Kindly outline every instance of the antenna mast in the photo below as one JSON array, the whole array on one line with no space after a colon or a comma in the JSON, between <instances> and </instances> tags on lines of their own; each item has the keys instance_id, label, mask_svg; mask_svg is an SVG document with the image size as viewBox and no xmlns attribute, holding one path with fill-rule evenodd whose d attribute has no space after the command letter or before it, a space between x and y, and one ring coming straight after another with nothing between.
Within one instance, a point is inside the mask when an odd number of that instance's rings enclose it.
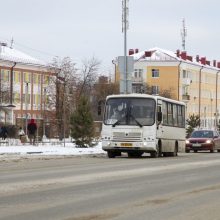
<instances>
[{"instance_id":1,"label":"antenna mast","mask_svg":"<svg viewBox=\"0 0 220 220\"><path fill-rule=\"evenodd\" d=\"M12 49L13 47L14 40L12 36L10 48Z\"/></svg>"},{"instance_id":2,"label":"antenna mast","mask_svg":"<svg viewBox=\"0 0 220 220\"><path fill-rule=\"evenodd\" d=\"M187 31L185 24L185 19L183 19L182 22L183 27L182 28L184 29L181 29L182 45L182 48L185 52L185 45L186 41Z\"/></svg>"}]
</instances>

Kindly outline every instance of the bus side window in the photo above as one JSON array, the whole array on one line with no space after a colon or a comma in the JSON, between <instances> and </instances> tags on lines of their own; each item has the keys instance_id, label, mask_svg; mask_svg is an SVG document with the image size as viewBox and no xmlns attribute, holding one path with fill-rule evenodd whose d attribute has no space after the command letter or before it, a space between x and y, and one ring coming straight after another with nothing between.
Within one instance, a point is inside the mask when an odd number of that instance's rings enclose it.
<instances>
[{"instance_id":1,"label":"bus side window","mask_svg":"<svg viewBox=\"0 0 220 220\"><path fill-rule=\"evenodd\" d=\"M168 124L168 120L167 117L168 119L167 114L168 114L167 103L164 101L163 100L162 107L163 120L163 124L166 125Z\"/></svg>"}]
</instances>

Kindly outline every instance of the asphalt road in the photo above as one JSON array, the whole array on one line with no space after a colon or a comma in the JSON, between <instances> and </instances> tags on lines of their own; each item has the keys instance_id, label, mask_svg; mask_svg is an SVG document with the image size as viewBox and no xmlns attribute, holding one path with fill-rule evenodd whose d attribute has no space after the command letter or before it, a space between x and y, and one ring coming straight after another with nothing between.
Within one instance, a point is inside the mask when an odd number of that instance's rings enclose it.
<instances>
[{"instance_id":1,"label":"asphalt road","mask_svg":"<svg viewBox=\"0 0 220 220\"><path fill-rule=\"evenodd\" d=\"M50 220L107 220L111 219L118 220L184 220L220 220L220 153L191 153L189 154L181 154L175 158L150 158L147 156L137 159L123 157L121 158L109 159L104 156L88 156L68 158L42 158L0 161L0 219L9 220L39 220L43 219Z\"/></svg>"}]
</instances>

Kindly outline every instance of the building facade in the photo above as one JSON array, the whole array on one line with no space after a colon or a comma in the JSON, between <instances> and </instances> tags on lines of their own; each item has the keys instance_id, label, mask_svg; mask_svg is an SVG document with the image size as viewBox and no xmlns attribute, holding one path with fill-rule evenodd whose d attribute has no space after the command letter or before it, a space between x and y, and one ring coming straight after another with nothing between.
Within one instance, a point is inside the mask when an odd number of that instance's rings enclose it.
<instances>
[{"instance_id":1,"label":"building facade","mask_svg":"<svg viewBox=\"0 0 220 220\"><path fill-rule=\"evenodd\" d=\"M215 60L211 61L207 60L206 57L202 57L198 55L195 57L188 55L186 51L182 51L177 50L176 53L158 48L154 48L149 50L140 52L136 49L129 50L129 55L134 57L134 71L132 74L132 88L133 92L144 92L146 85L150 86L152 94L160 94L161 91L170 91L172 99L181 100L185 102L187 107L187 115L196 114L200 116L201 122L201 127L210 128L216 127L219 123L220 99L220 82L219 78L220 68L220 63ZM116 81L120 80L120 73L117 71Z\"/></svg>"},{"instance_id":2,"label":"building facade","mask_svg":"<svg viewBox=\"0 0 220 220\"><path fill-rule=\"evenodd\" d=\"M47 64L30 56L19 51L13 48L8 47L6 43L0 43L0 111L0 123L12 124L16 124L25 128L25 125L30 118L34 118L39 122L44 119L45 111L48 110L46 103L47 97L47 93L46 89L49 85L50 79L53 74L49 70L49 68Z\"/></svg>"}]
</instances>

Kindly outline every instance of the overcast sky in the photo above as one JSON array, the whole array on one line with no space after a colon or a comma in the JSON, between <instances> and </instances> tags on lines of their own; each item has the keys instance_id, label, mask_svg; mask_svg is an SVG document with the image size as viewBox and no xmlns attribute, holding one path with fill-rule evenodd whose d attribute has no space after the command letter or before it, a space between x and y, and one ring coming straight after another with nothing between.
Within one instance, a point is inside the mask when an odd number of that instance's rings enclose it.
<instances>
[{"instance_id":1,"label":"overcast sky","mask_svg":"<svg viewBox=\"0 0 220 220\"><path fill-rule=\"evenodd\" d=\"M121 0L13 0L0 0L0 41L5 41L9 42L12 37L14 38L14 48L21 50L37 58L50 61L54 55L62 57L68 56L78 63L84 59L88 59L94 56L103 63L102 68L106 71L111 70L111 60L118 56L123 55L124 51L123 36L121 29L122 5ZM177 48L181 49L181 38L180 31L182 27L182 19L185 18L187 30L186 49L189 54L194 56L198 55L202 56L206 56L208 60L216 59L220 61L220 30L219 26L220 16L220 0L155 0L129 0L129 28L127 36L127 48L137 48L141 51L154 47L158 47L169 50L176 51Z\"/></svg>"}]
</instances>

